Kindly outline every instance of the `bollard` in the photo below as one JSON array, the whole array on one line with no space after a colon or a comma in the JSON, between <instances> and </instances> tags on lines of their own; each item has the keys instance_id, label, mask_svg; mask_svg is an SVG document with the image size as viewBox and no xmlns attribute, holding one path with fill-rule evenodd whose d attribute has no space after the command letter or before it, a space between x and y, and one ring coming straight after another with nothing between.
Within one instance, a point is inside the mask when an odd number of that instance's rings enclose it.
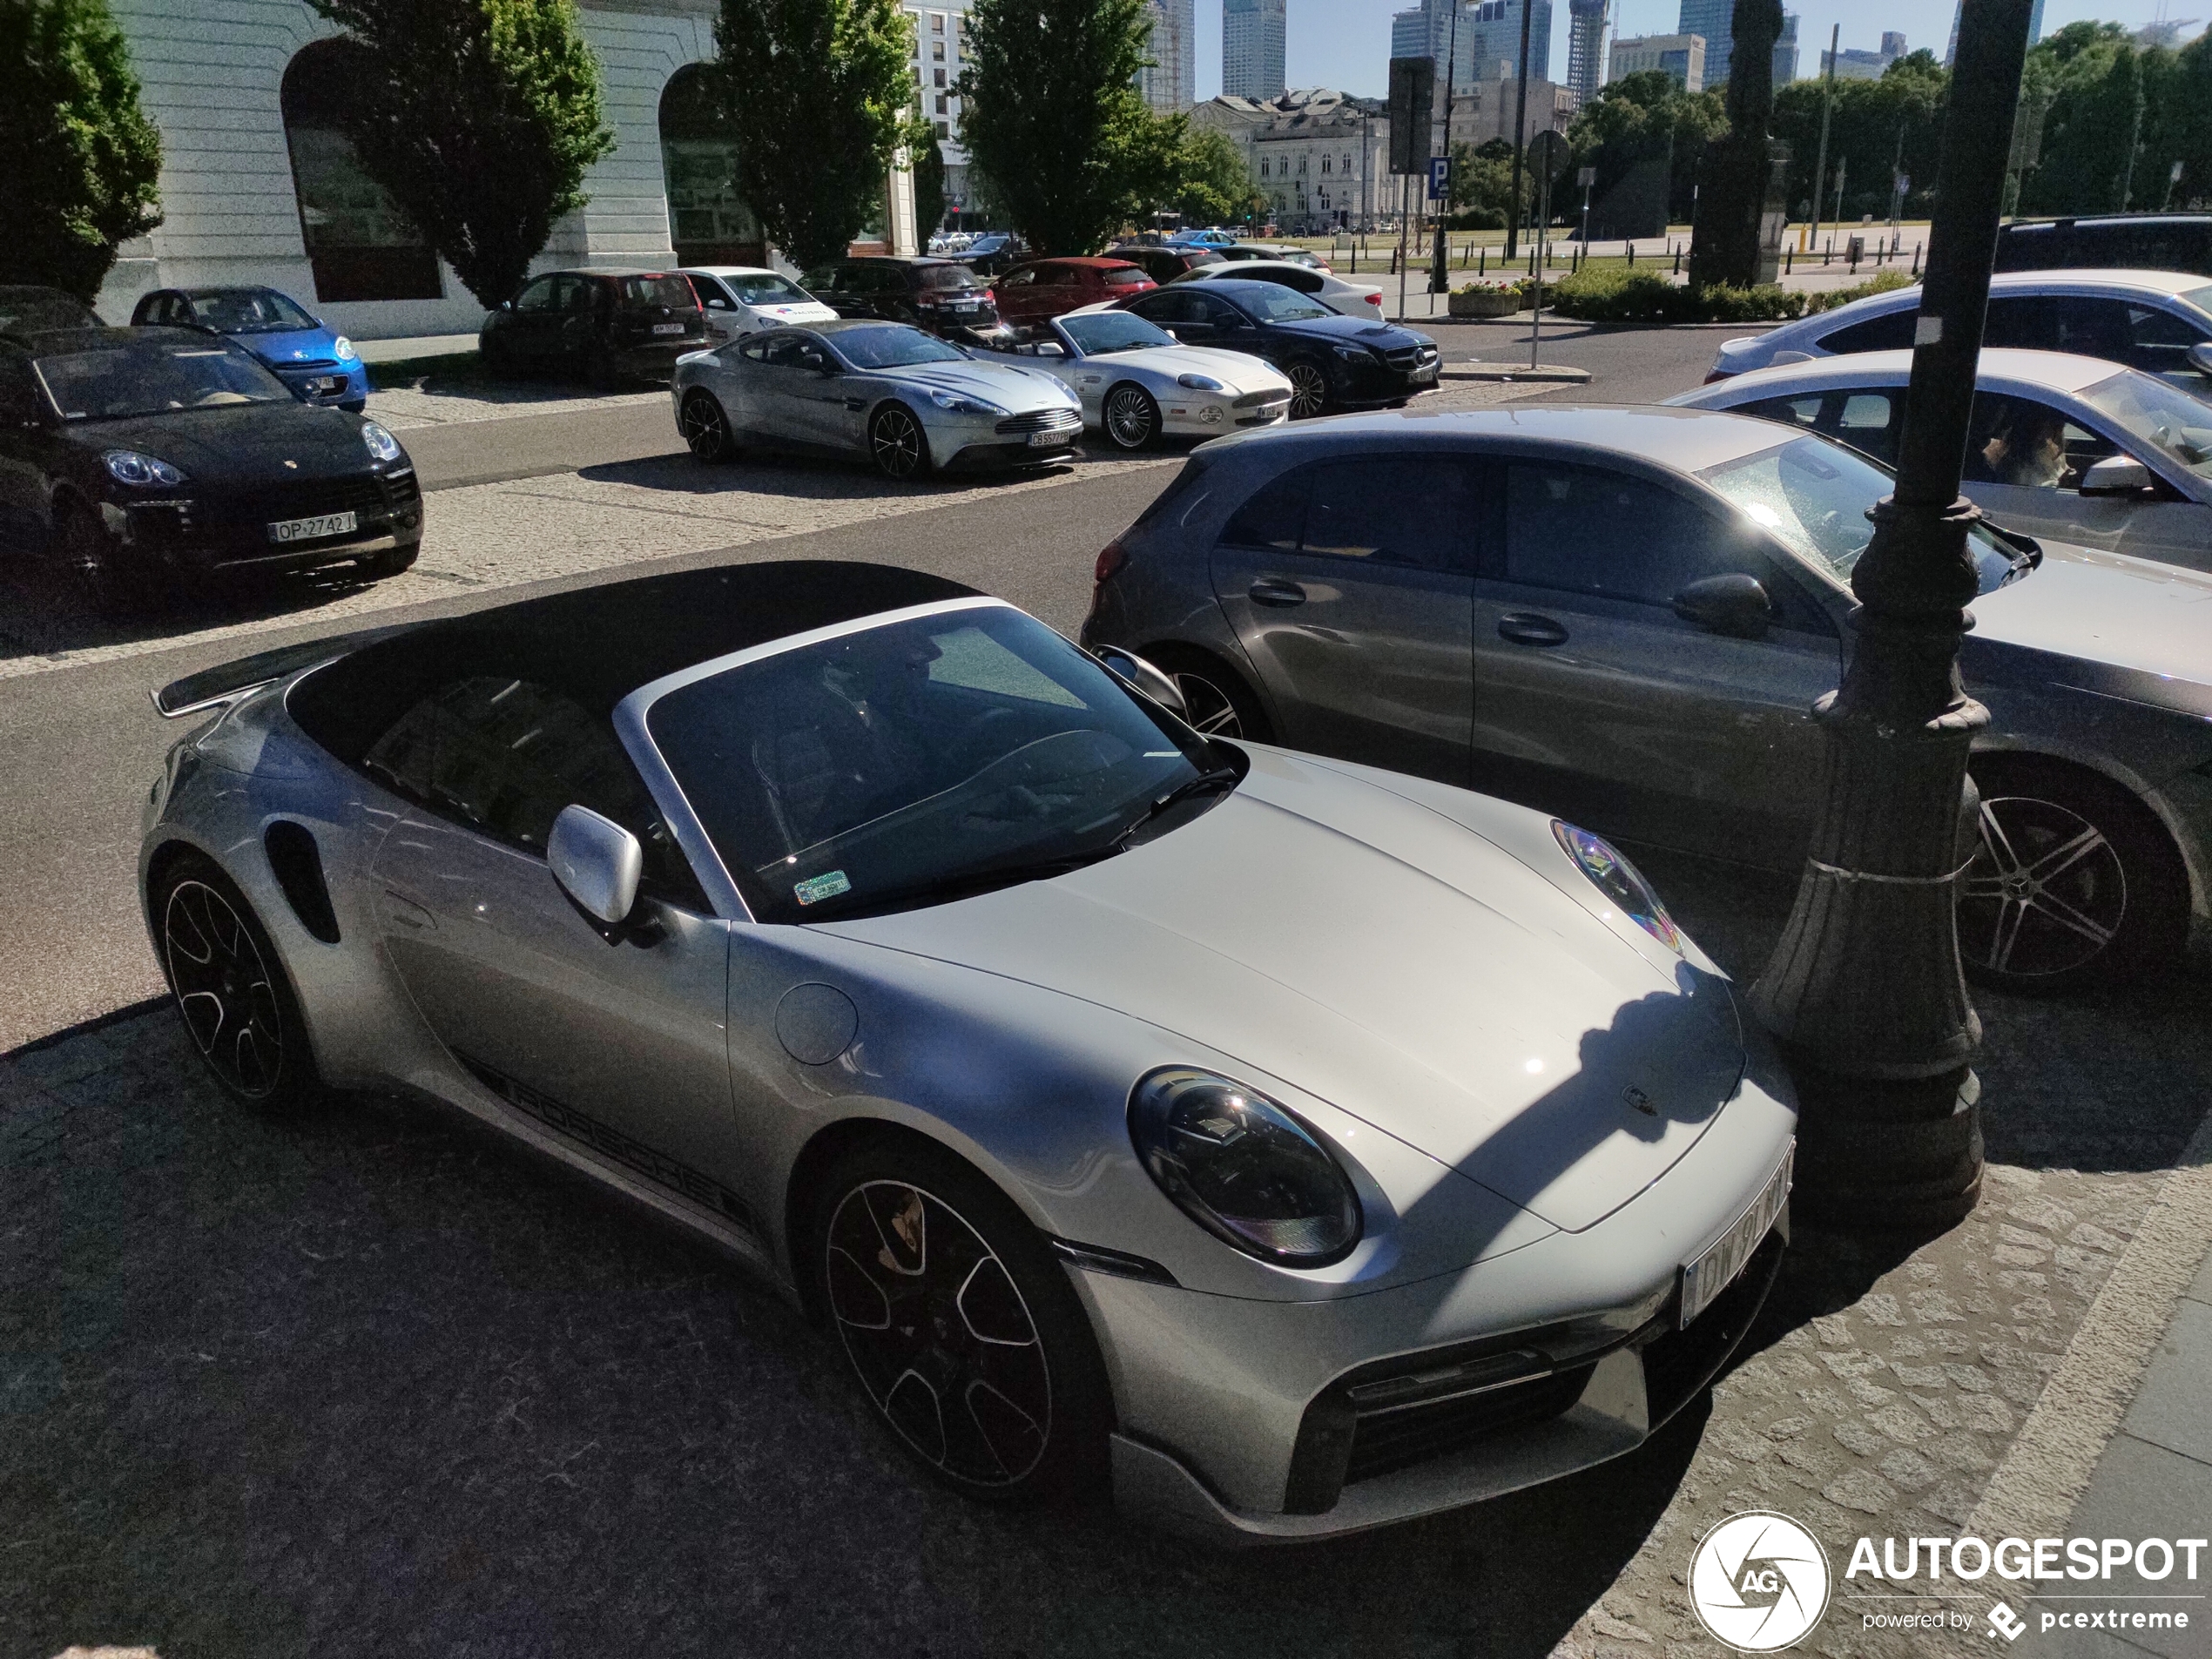
<instances>
[{"instance_id":1,"label":"bollard","mask_svg":"<svg viewBox=\"0 0 2212 1659\"><path fill-rule=\"evenodd\" d=\"M1919 278L1922 244L1916 244L1912 260L1912 274L1915 279Z\"/></svg>"},{"instance_id":2,"label":"bollard","mask_svg":"<svg viewBox=\"0 0 2212 1659\"><path fill-rule=\"evenodd\" d=\"M1676 244L1673 265L1673 275L1680 276L1681 272L1681 250L1680 244Z\"/></svg>"},{"instance_id":3,"label":"bollard","mask_svg":"<svg viewBox=\"0 0 2212 1659\"><path fill-rule=\"evenodd\" d=\"M1635 246L1632 239L1627 243L1627 264L1629 267L1633 268L1635 262Z\"/></svg>"},{"instance_id":4,"label":"bollard","mask_svg":"<svg viewBox=\"0 0 2212 1659\"><path fill-rule=\"evenodd\" d=\"M1793 267L1794 247L1786 247L1784 270L1785 275L1790 273Z\"/></svg>"},{"instance_id":5,"label":"bollard","mask_svg":"<svg viewBox=\"0 0 2212 1659\"><path fill-rule=\"evenodd\" d=\"M1478 277L1487 274L1487 244L1481 250L1478 257Z\"/></svg>"}]
</instances>

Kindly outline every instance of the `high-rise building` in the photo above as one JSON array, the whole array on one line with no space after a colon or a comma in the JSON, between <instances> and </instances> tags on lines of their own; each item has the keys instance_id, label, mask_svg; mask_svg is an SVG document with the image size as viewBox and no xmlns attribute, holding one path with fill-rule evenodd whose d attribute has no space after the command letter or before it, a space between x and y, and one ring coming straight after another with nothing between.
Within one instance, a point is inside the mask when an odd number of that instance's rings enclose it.
<instances>
[{"instance_id":1,"label":"high-rise building","mask_svg":"<svg viewBox=\"0 0 2212 1659\"><path fill-rule=\"evenodd\" d=\"M1612 49L1609 80L1618 80L1630 74L1656 70L1669 74L1688 92L1702 91L1706 84L1707 43L1694 34L1616 38Z\"/></svg>"},{"instance_id":2,"label":"high-rise building","mask_svg":"<svg viewBox=\"0 0 2212 1659\"><path fill-rule=\"evenodd\" d=\"M1286 0L1223 0L1223 87L1224 95L1256 98L1278 98L1287 90L1285 64Z\"/></svg>"},{"instance_id":3,"label":"high-rise building","mask_svg":"<svg viewBox=\"0 0 2212 1659\"><path fill-rule=\"evenodd\" d=\"M1782 30L1776 41L1771 57L1771 78L1773 86L1777 89L1797 79L1798 63L1798 15L1785 11Z\"/></svg>"},{"instance_id":4,"label":"high-rise building","mask_svg":"<svg viewBox=\"0 0 2212 1659\"><path fill-rule=\"evenodd\" d=\"M1147 51L1152 63L1138 73L1137 88L1151 109L1165 114L1186 110L1195 105L1195 0L1145 0L1151 30Z\"/></svg>"},{"instance_id":5,"label":"high-rise building","mask_svg":"<svg viewBox=\"0 0 2212 1659\"><path fill-rule=\"evenodd\" d=\"M1843 49L1835 55L1834 72L1836 79L1879 80L1891 64L1905 55L1905 37L1900 32L1886 31L1882 35L1880 49L1872 52L1860 49ZM1824 77L1828 73L1830 53L1824 48L1819 54L1820 72Z\"/></svg>"},{"instance_id":6,"label":"high-rise building","mask_svg":"<svg viewBox=\"0 0 2212 1659\"><path fill-rule=\"evenodd\" d=\"M1570 23L1567 84L1578 105L1595 98L1605 78L1604 38L1609 0L1569 0Z\"/></svg>"},{"instance_id":7,"label":"high-rise building","mask_svg":"<svg viewBox=\"0 0 2212 1659\"><path fill-rule=\"evenodd\" d=\"M1454 30L1454 0L1420 0L1413 9L1393 14L1392 21L1392 57L1427 57L1434 61L1439 108L1447 73L1458 85L1471 83L1478 32L1474 18L1478 7L1468 0L1456 0L1458 28Z\"/></svg>"},{"instance_id":8,"label":"high-rise building","mask_svg":"<svg viewBox=\"0 0 2212 1659\"><path fill-rule=\"evenodd\" d=\"M1518 66L1524 4L1529 11L1529 75L1532 80L1548 79L1553 10L1553 0L1478 0L1467 7L1467 17L1474 23L1474 44L1469 49L1479 76L1490 72L1481 66L1503 60ZM1467 20L1461 25L1463 39L1468 34Z\"/></svg>"},{"instance_id":9,"label":"high-rise building","mask_svg":"<svg viewBox=\"0 0 2212 1659\"><path fill-rule=\"evenodd\" d=\"M1676 33L1701 35L1704 41L1704 84L1712 87L1723 86L1728 79L1731 57L1734 0L1681 0Z\"/></svg>"}]
</instances>

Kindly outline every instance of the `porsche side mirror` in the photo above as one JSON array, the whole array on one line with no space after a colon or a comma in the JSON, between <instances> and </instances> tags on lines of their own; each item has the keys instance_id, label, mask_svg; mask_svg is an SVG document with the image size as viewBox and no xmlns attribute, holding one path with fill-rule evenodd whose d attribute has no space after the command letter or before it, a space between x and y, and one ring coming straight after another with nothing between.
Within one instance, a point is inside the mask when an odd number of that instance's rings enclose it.
<instances>
[{"instance_id":1,"label":"porsche side mirror","mask_svg":"<svg viewBox=\"0 0 2212 1659\"><path fill-rule=\"evenodd\" d=\"M1677 616L1717 634L1755 640L1764 637L1771 622L1771 606L1765 588L1754 577L1739 572L1713 576L1691 583L1673 596L1672 607Z\"/></svg>"},{"instance_id":2,"label":"porsche side mirror","mask_svg":"<svg viewBox=\"0 0 2212 1659\"><path fill-rule=\"evenodd\" d=\"M2117 454L2093 463L2082 475L2077 492L2083 496L2114 496L2136 494L2151 487L2153 481L2147 465L2132 456Z\"/></svg>"},{"instance_id":3,"label":"porsche side mirror","mask_svg":"<svg viewBox=\"0 0 2212 1659\"><path fill-rule=\"evenodd\" d=\"M554 878L565 894L590 919L609 927L619 927L634 910L643 866L642 846L631 832L590 808L570 804L557 814L547 841L547 856Z\"/></svg>"},{"instance_id":4,"label":"porsche side mirror","mask_svg":"<svg viewBox=\"0 0 2212 1659\"><path fill-rule=\"evenodd\" d=\"M2212 375L2212 341L2198 342L2191 347L2187 354L2186 361L2191 368L2202 374Z\"/></svg>"},{"instance_id":5,"label":"porsche side mirror","mask_svg":"<svg viewBox=\"0 0 2212 1659\"><path fill-rule=\"evenodd\" d=\"M1189 708L1177 685L1170 676L1147 660L1120 648L1103 645L1096 653L1101 662L1132 689L1170 711L1180 719L1189 720Z\"/></svg>"}]
</instances>

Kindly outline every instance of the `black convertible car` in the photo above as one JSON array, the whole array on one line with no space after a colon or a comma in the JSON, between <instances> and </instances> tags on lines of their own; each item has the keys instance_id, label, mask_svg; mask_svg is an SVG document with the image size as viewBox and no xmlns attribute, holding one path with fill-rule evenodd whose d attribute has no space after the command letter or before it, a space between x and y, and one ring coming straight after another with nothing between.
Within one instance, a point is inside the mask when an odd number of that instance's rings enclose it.
<instances>
[{"instance_id":1,"label":"black convertible car","mask_svg":"<svg viewBox=\"0 0 2212 1659\"><path fill-rule=\"evenodd\" d=\"M246 351L201 332L148 327L0 334L0 543L60 563L103 608L131 608L174 583L218 573L296 570L351 562L372 577L395 575L415 563L423 527L420 486L403 446L376 421L333 408L305 405Z\"/></svg>"}]
</instances>

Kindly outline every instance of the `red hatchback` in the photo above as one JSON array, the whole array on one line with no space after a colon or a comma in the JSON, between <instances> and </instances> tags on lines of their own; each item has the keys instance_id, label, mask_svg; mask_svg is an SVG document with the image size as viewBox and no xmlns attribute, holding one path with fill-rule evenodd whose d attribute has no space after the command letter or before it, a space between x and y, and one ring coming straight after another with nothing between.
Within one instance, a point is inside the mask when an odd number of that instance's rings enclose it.
<instances>
[{"instance_id":1,"label":"red hatchback","mask_svg":"<svg viewBox=\"0 0 2212 1659\"><path fill-rule=\"evenodd\" d=\"M1018 327L1040 322L1083 307L1106 301L1123 300L1157 286L1143 270L1129 261L1100 257L1071 257L1037 260L1015 267L996 279L993 292L1002 321Z\"/></svg>"}]
</instances>

